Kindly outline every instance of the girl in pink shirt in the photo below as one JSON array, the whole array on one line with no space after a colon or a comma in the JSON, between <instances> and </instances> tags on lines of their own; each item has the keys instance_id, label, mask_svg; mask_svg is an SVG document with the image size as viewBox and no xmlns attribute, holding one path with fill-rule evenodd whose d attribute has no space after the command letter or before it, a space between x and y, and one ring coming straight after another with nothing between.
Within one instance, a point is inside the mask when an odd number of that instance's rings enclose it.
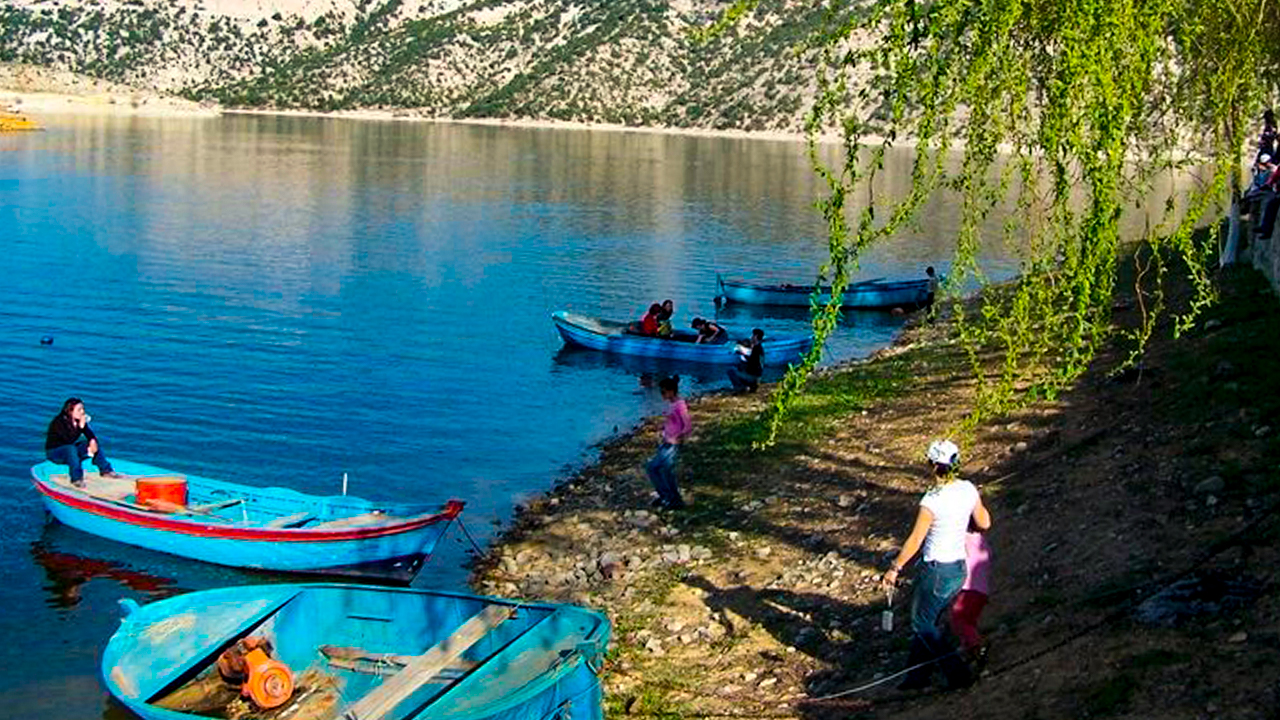
<instances>
[{"instance_id":1,"label":"girl in pink shirt","mask_svg":"<svg viewBox=\"0 0 1280 720\"><path fill-rule=\"evenodd\" d=\"M988 600L990 561L990 550L983 532L968 532L965 539L967 571L965 581L952 606L951 615L951 628L970 657L979 663L983 660L983 640L977 628L978 619Z\"/></svg>"},{"instance_id":2,"label":"girl in pink shirt","mask_svg":"<svg viewBox=\"0 0 1280 720\"><path fill-rule=\"evenodd\" d=\"M646 465L646 471L658 495L655 504L672 509L679 509L685 507L676 482L674 469L679 447L683 440L693 429L686 403L678 394L678 375L660 380L659 387L663 399L669 403L668 411L663 426L658 450Z\"/></svg>"}]
</instances>

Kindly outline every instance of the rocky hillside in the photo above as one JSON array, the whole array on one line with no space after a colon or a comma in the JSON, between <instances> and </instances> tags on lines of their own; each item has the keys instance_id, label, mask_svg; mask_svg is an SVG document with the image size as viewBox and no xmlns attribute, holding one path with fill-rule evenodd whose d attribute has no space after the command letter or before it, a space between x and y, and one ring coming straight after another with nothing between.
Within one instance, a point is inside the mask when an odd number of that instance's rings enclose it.
<instances>
[{"instance_id":1,"label":"rocky hillside","mask_svg":"<svg viewBox=\"0 0 1280 720\"><path fill-rule=\"evenodd\" d=\"M231 106L333 110L380 108L427 116L522 118L745 130L800 130L813 89L811 40L828 19L823 4L796 0L764 0L739 28L705 43L696 40L693 32L710 24L729 3L709 0L195 0L0 0L0 61L35 64Z\"/></svg>"}]
</instances>

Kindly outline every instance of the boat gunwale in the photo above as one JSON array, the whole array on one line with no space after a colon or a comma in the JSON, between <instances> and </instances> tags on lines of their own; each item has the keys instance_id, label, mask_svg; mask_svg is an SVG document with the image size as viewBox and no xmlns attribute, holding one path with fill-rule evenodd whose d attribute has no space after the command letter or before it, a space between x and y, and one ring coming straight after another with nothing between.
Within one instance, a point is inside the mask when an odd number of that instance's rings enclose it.
<instances>
[{"instance_id":1,"label":"boat gunwale","mask_svg":"<svg viewBox=\"0 0 1280 720\"><path fill-rule=\"evenodd\" d=\"M641 342L648 345L667 347L689 348L693 351L701 351L707 354L722 354L714 351L735 345L735 341L730 340L723 343L704 344L629 333L601 333L570 318L578 317L596 321L600 319L565 311L557 311L552 314L553 322L567 326L599 338L615 338L624 340ZM764 344L767 349L784 350L794 347L804 347L812 343L812 336L790 334L765 340Z\"/></svg>"},{"instance_id":2,"label":"boat gunwale","mask_svg":"<svg viewBox=\"0 0 1280 720\"><path fill-rule=\"evenodd\" d=\"M847 285L843 294L857 293L861 291L880 292L926 287L930 281L925 279L891 281L875 280L851 283ZM765 284L727 278L720 279L722 285L751 290L802 295L811 295L819 286L807 285ZM832 286L821 286L820 290L824 294L830 294Z\"/></svg>"}]
</instances>

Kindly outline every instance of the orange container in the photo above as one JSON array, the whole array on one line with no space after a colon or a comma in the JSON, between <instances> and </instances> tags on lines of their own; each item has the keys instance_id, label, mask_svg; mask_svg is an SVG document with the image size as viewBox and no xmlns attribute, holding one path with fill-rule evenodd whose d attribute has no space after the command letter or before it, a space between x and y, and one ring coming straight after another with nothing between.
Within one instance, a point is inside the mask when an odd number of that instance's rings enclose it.
<instances>
[{"instance_id":1,"label":"orange container","mask_svg":"<svg viewBox=\"0 0 1280 720\"><path fill-rule=\"evenodd\" d=\"M184 477L171 476L165 477L138 478L136 482L136 499L139 504L153 504L164 507L173 506L185 506L187 502L187 482Z\"/></svg>"}]
</instances>

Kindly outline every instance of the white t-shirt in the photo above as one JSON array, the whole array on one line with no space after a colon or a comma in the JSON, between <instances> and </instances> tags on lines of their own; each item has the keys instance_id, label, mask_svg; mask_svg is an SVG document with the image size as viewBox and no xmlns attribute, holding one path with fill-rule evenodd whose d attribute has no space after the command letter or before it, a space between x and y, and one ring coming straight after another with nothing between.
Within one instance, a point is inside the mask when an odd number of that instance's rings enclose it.
<instances>
[{"instance_id":1,"label":"white t-shirt","mask_svg":"<svg viewBox=\"0 0 1280 720\"><path fill-rule=\"evenodd\" d=\"M971 515L979 500L979 493L971 481L955 480L947 484L930 490L921 500L920 505L932 512L933 520L924 542L923 557L925 561L947 563L965 559L966 555L965 538Z\"/></svg>"}]
</instances>

